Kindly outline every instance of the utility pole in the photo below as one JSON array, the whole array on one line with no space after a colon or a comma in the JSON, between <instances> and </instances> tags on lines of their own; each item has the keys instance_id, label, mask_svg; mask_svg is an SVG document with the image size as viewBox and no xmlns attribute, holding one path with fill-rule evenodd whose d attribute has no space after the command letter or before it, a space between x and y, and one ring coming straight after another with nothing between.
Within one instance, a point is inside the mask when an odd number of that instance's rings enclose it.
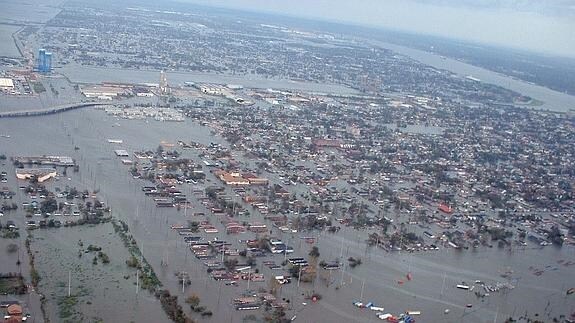
<instances>
[{"instance_id":1,"label":"utility pole","mask_svg":"<svg viewBox=\"0 0 575 323\"><path fill-rule=\"evenodd\" d=\"M360 297L360 301L363 302L363 296L364 290L365 280L363 280L362 285L362 287Z\"/></svg>"},{"instance_id":2,"label":"utility pole","mask_svg":"<svg viewBox=\"0 0 575 323\"><path fill-rule=\"evenodd\" d=\"M248 277L247 288L248 292L250 287L251 273L251 268L248 272Z\"/></svg>"},{"instance_id":3,"label":"utility pole","mask_svg":"<svg viewBox=\"0 0 575 323\"><path fill-rule=\"evenodd\" d=\"M440 295L442 298L444 289L446 278L446 272L444 272L443 279L442 287L441 289L441 293Z\"/></svg>"},{"instance_id":4,"label":"utility pole","mask_svg":"<svg viewBox=\"0 0 575 323\"><path fill-rule=\"evenodd\" d=\"M140 293L139 292L139 268L136 273L136 294Z\"/></svg>"},{"instance_id":5,"label":"utility pole","mask_svg":"<svg viewBox=\"0 0 575 323\"><path fill-rule=\"evenodd\" d=\"M340 283L340 287L343 286L343 282L345 270L345 263L344 265L343 263L342 268Z\"/></svg>"},{"instance_id":6,"label":"utility pole","mask_svg":"<svg viewBox=\"0 0 575 323\"><path fill-rule=\"evenodd\" d=\"M185 294L185 273L187 273L182 271L181 273L182 285L182 293Z\"/></svg>"}]
</instances>

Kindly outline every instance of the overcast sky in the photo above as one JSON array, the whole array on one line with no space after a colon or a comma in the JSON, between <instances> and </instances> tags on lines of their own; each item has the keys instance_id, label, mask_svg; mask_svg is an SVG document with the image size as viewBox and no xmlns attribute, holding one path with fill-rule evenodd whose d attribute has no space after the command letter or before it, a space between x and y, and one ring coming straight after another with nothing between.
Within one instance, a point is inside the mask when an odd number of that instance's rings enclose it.
<instances>
[{"instance_id":1,"label":"overcast sky","mask_svg":"<svg viewBox=\"0 0 575 323\"><path fill-rule=\"evenodd\" d=\"M524 49L564 56L575 57L575 0L354 0L188 0L183 1L223 7L241 8L250 10L280 13L297 16L383 27L398 30L444 36L484 43Z\"/></svg>"}]
</instances>

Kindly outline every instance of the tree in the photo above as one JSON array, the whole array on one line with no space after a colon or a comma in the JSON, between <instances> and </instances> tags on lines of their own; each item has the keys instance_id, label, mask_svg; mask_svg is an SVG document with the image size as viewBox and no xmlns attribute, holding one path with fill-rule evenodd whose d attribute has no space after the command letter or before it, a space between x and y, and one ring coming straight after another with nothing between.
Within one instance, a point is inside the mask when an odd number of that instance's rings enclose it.
<instances>
[{"instance_id":1,"label":"tree","mask_svg":"<svg viewBox=\"0 0 575 323\"><path fill-rule=\"evenodd\" d=\"M75 188L71 188L68 193L66 197L69 200L71 200L75 198L78 193L78 190Z\"/></svg>"},{"instance_id":2,"label":"tree","mask_svg":"<svg viewBox=\"0 0 575 323\"><path fill-rule=\"evenodd\" d=\"M238 260L236 259L227 259L224 261L224 265L228 271L233 271L238 263Z\"/></svg>"},{"instance_id":3,"label":"tree","mask_svg":"<svg viewBox=\"0 0 575 323\"><path fill-rule=\"evenodd\" d=\"M6 249L8 253L16 253L14 252L18 251L18 245L11 243L13 244L9 244Z\"/></svg>"},{"instance_id":4,"label":"tree","mask_svg":"<svg viewBox=\"0 0 575 323\"><path fill-rule=\"evenodd\" d=\"M549 240L553 243L560 246L562 245L564 241L563 239L563 235L560 231L558 226L556 225L552 227L548 235Z\"/></svg>"},{"instance_id":5,"label":"tree","mask_svg":"<svg viewBox=\"0 0 575 323\"><path fill-rule=\"evenodd\" d=\"M352 269L353 268L357 266L362 264L362 262L360 258L356 258L350 257L348 259L349 265Z\"/></svg>"},{"instance_id":6,"label":"tree","mask_svg":"<svg viewBox=\"0 0 575 323\"><path fill-rule=\"evenodd\" d=\"M194 294L193 294L186 299L186 303L190 304L190 306L192 309L192 310L200 304L200 299L198 295Z\"/></svg>"},{"instance_id":7,"label":"tree","mask_svg":"<svg viewBox=\"0 0 575 323\"><path fill-rule=\"evenodd\" d=\"M309 253L310 258L311 257L317 258L321 255L320 254L319 250L317 246L313 246Z\"/></svg>"},{"instance_id":8,"label":"tree","mask_svg":"<svg viewBox=\"0 0 575 323\"><path fill-rule=\"evenodd\" d=\"M41 202L40 207L40 211L43 213L51 213L57 210L58 210L58 205L57 201L53 198L49 198Z\"/></svg>"}]
</instances>

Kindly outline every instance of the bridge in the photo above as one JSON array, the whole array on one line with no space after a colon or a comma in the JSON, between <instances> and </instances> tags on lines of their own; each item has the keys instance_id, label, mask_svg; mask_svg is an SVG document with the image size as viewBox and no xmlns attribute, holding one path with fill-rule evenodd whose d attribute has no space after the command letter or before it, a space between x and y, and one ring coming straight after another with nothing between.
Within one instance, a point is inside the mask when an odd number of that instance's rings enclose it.
<instances>
[{"instance_id":1,"label":"bridge","mask_svg":"<svg viewBox=\"0 0 575 323\"><path fill-rule=\"evenodd\" d=\"M8 111L4 112L0 112L0 118L21 117L36 116L52 114L63 112L76 109L88 107L95 106L109 105L109 103L93 102L83 102L81 103L75 103L46 108L44 109L28 110Z\"/></svg>"}]
</instances>

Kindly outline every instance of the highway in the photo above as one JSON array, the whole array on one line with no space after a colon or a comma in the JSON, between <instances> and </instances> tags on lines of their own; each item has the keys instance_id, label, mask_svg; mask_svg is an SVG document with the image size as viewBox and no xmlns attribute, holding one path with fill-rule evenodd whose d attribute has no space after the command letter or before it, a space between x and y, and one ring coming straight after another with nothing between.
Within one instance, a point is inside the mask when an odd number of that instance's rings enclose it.
<instances>
[{"instance_id":1,"label":"highway","mask_svg":"<svg viewBox=\"0 0 575 323\"><path fill-rule=\"evenodd\" d=\"M75 103L57 106L42 109L28 110L22 110L12 111L0 112L0 118L20 117L35 116L51 114L63 112L70 110L88 107L106 105L109 103L91 102L82 102L80 103Z\"/></svg>"}]
</instances>

